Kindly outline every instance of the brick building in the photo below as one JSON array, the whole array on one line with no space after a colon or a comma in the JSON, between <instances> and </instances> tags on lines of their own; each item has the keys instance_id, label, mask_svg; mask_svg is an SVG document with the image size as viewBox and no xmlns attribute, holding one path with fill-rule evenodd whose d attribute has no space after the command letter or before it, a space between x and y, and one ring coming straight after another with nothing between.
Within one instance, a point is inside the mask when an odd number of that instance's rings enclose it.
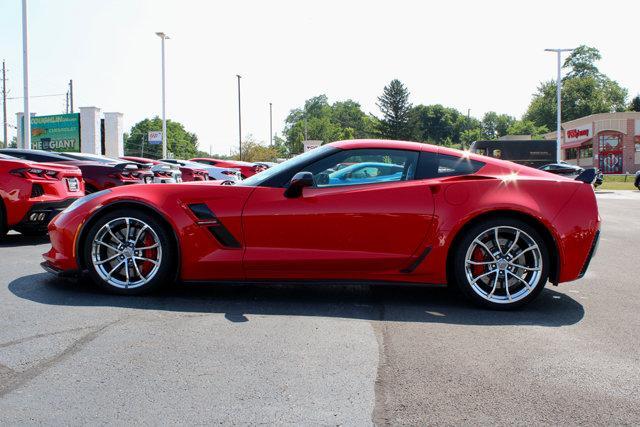
<instances>
[{"instance_id":1,"label":"brick building","mask_svg":"<svg viewBox=\"0 0 640 427\"><path fill-rule=\"evenodd\" d=\"M561 148L563 158L566 162L584 167L598 167L604 174L629 173L634 173L640 169L640 112L620 112L616 113L603 113L591 115L563 123L562 127L563 131ZM556 133L552 132L545 135L545 139L556 139Z\"/></svg>"}]
</instances>

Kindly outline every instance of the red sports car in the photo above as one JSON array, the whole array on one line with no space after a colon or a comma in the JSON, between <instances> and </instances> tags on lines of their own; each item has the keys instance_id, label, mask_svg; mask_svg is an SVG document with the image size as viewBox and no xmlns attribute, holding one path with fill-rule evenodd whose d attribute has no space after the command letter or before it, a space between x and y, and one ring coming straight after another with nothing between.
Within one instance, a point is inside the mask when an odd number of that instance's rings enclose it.
<instances>
[{"instance_id":1,"label":"red sports car","mask_svg":"<svg viewBox=\"0 0 640 427\"><path fill-rule=\"evenodd\" d=\"M341 281L451 284L476 303L495 308L511 308L525 304L539 295L548 280L555 284L579 279L585 273L598 241L600 222L593 186L509 162L431 145L398 141L358 140L331 143L310 151L234 185L211 182L129 188L122 187L96 193L77 201L50 223L51 250L45 254L44 268L65 276L85 271L102 287L121 294L142 293L178 279L183 282L250 281ZM347 163L351 166L337 170L337 166Z\"/></svg>"},{"instance_id":2,"label":"red sports car","mask_svg":"<svg viewBox=\"0 0 640 427\"><path fill-rule=\"evenodd\" d=\"M241 161L229 160L225 160L210 158L194 158L189 160L191 161L209 165L224 168L229 168L236 169L240 170L243 179L250 177L266 169L264 166L253 163Z\"/></svg>"},{"instance_id":3,"label":"red sports car","mask_svg":"<svg viewBox=\"0 0 640 427\"><path fill-rule=\"evenodd\" d=\"M46 233L49 221L57 214L79 197L84 196L84 185L80 170L75 167L52 164L30 162L0 154L0 238L4 236L9 229L16 230L29 235Z\"/></svg>"}]
</instances>

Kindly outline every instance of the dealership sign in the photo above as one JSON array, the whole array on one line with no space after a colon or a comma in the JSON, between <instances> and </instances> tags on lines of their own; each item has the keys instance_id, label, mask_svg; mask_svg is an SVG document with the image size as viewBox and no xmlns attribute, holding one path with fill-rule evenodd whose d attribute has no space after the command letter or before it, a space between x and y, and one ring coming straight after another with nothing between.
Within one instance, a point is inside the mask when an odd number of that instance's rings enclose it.
<instances>
[{"instance_id":1,"label":"dealership sign","mask_svg":"<svg viewBox=\"0 0 640 427\"><path fill-rule=\"evenodd\" d=\"M590 139L592 136L592 124L566 130L565 133L566 137L565 138L565 143L572 143L584 140Z\"/></svg>"},{"instance_id":2,"label":"dealership sign","mask_svg":"<svg viewBox=\"0 0 640 427\"><path fill-rule=\"evenodd\" d=\"M49 151L68 152L80 152L80 117L79 113L42 116L35 116L31 118L31 138L32 148Z\"/></svg>"},{"instance_id":3,"label":"dealership sign","mask_svg":"<svg viewBox=\"0 0 640 427\"><path fill-rule=\"evenodd\" d=\"M151 131L149 132L148 133L148 140L149 144L155 145L163 143L162 142L162 132L160 131Z\"/></svg>"}]
</instances>

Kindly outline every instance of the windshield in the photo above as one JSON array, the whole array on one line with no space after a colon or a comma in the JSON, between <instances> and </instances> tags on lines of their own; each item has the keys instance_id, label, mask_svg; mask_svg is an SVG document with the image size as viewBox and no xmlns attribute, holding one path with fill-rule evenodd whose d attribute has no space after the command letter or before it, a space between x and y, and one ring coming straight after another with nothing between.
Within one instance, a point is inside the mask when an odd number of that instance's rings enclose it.
<instances>
[{"instance_id":1,"label":"windshield","mask_svg":"<svg viewBox=\"0 0 640 427\"><path fill-rule=\"evenodd\" d=\"M332 150L333 146L325 145L292 158L254 175L241 181L236 183L236 185L251 186L259 186L264 182L284 171L290 169L295 169L299 166L301 168L310 160L316 157L321 157L328 151Z\"/></svg>"}]
</instances>

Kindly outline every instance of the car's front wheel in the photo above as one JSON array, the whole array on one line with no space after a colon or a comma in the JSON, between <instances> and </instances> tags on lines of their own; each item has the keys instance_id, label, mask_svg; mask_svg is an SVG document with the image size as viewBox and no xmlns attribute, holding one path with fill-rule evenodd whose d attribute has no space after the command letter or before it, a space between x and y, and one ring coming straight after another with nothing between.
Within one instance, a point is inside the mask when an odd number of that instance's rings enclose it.
<instances>
[{"instance_id":1,"label":"car's front wheel","mask_svg":"<svg viewBox=\"0 0 640 427\"><path fill-rule=\"evenodd\" d=\"M478 223L466 231L453 252L453 279L459 290L472 301L482 306L497 309L510 309L522 306L538 296L546 284L549 272L549 252L544 240L536 230L526 222L511 218L499 218Z\"/></svg>"},{"instance_id":2,"label":"car's front wheel","mask_svg":"<svg viewBox=\"0 0 640 427\"><path fill-rule=\"evenodd\" d=\"M136 209L122 209L107 213L93 222L86 235L83 257L85 266L93 280L103 288L111 292L123 294L138 294L148 292L172 281L175 262L175 254L170 244L171 237L165 227L154 217Z\"/></svg>"}]
</instances>

